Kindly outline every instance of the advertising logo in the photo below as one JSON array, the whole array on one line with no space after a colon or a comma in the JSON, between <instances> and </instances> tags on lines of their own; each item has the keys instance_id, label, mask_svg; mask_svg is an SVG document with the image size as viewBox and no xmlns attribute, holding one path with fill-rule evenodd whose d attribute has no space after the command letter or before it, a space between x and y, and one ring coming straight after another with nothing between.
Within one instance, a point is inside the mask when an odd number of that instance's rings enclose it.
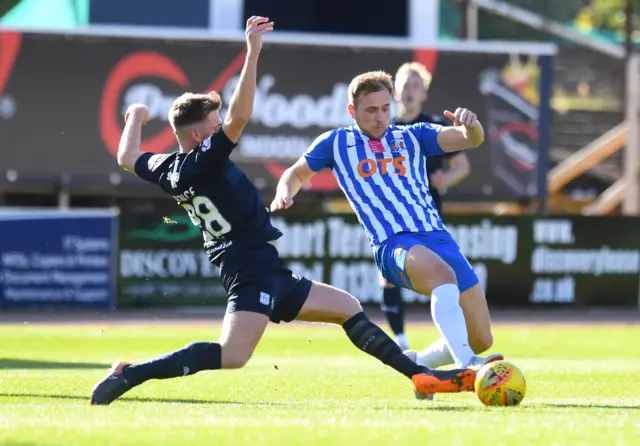
<instances>
[{"instance_id":1,"label":"advertising logo","mask_svg":"<svg viewBox=\"0 0 640 446\"><path fill-rule=\"evenodd\" d=\"M103 89L99 117L99 126L102 139L108 151L115 157L123 127L123 118L126 108L134 102L142 102L149 107L150 119L167 119L167 113L174 98L165 96L159 86L154 83L142 82L143 79L154 78L170 82L185 90L190 84L189 79L182 68L170 58L160 53L151 51L140 51L126 56L117 63L111 72ZM142 150L157 153L163 153L169 150L175 143L173 131L168 123L160 131L142 141ZM229 64L209 85L204 91L220 91L231 77L241 69L246 54L241 51ZM119 110L119 102L124 99L124 110Z\"/></svg>"},{"instance_id":2,"label":"advertising logo","mask_svg":"<svg viewBox=\"0 0 640 446\"><path fill-rule=\"evenodd\" d=\"M12 97L5 93L5 89L12 72L21 47L22 37L21 33L8 32L10 33L0 33L0 119L9 119L15 115L16 107L15 101Z\"/></svg>"}]
</instances>

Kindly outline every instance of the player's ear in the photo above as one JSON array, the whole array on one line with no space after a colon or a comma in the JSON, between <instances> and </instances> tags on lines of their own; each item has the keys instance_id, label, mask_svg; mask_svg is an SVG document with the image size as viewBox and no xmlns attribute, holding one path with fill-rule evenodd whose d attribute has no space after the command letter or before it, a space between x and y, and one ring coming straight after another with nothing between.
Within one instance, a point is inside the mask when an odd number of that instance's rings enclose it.
<instances>
[{"instance_id":1,"label":"player's ear","mask_svg":"<svg viewBox=\"0 0 640 446\"><path fill-rule=\"evenodd\" d=\"M351 118L355 120L356 116L356 112L355 107L353 104L348 104L348 111L351 117Z\"/></svg>"},{"instance_id":2,"label":"player's ear","mask_svg":"<svg viewBox=\"0 0 640 446\"><path fill-rule=\"evenodd\" d=\"M400 91L396 89L394 89L394 93L393 96L394 100L399 102L400 101L402 96Z\"/></svg>"},{"instance_id":3,"label":"player's ear","mask_svg":"<svg viewBox=\"0 0 640 446\"><path fill-rule=\"evenodd\" d=\"M197 127L191 127L189 131L190 131L191 137L195 140L199 142L201 142L200 136L201 136L199 131Z\"/></svg>"}]
</instances>

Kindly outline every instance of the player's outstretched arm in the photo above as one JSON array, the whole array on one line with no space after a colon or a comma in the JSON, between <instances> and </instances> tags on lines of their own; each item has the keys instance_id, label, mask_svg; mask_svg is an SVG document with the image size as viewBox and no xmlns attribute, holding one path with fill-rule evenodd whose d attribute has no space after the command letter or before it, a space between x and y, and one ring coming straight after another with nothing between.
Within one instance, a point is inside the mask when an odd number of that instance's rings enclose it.
<instances>
[{"instance_id":1,"label":"player's outstretched arm","mask_svg":"<svg viewBox=\"0 0 640 446\"><path fill-rule=\"evenodd\" d=\"M233 143L237 143L246 125L249 121L252 114L254 101L257 71L257 65L260 52L262 48L262 36L267 32L273 31L273 22L269 22L267 18L256 16L252 16L247 21L246 31L247 49L247 53L244 65L240 75L238 83L231 99L227 115L223 124L223 130L225 134Z\"/></svg>"},{"instance_id":2,"label":"player's outstretched arm","mask_svg":"<svg viewBox=\"0 0 640 446\"><path fill-rule=\"evenodd\" d=\"M270 207L272 212L283 209L289 208L293 203L293 197L298 193L302 186L312 178L315 174L323 169L333 167L333 143L335 136L335 131L328 131L317 137L311 145L295 164L286 170L279 181L276 191L276 195Z\"/></svg>"},{"instance_id":3,"label":"player's outstretched arm","mask_svg":"<svg viewBox=\"0 0 640 446\"><path fill-rule=\"evenodd\" d=\"M306 159L303 155L298 161L284 172L278 183L276 191L276 195L270 206L271 212L289 208L293 203L293 199L305 183L309 181L316 173L309 166Z\"/></svg>"},{"instance_id":4,"label":"player's outstretched arm","mask_svg":"<svg viewBox=\"0 0 640 446\"><path fill-rule=\"evenodd\" d=\"M141 154L140 150L141 140L141 127L149 120L149 110L145 105L139 104L133 104L128 109L125 115L125 126L120 141L118 149L117 158L118 164L124 169L131 172L135 172L134 167Z\"/></svg>"},{"instance_id":5,"label":"player's outstretched arm","mask_svg":"<svg viewBox=\"0 0 640 446\"><path fill-rule=\"evenodd\" d=\"M437 143L444 152L453 152L475 148L481 145L484 140L484 130L474 113L467 109L462 108L458 108L455 113L448 111L444 112L445 116L453 122L453 127L445 127L440 130L437 136Z\"/></svg>"}]
</instances>

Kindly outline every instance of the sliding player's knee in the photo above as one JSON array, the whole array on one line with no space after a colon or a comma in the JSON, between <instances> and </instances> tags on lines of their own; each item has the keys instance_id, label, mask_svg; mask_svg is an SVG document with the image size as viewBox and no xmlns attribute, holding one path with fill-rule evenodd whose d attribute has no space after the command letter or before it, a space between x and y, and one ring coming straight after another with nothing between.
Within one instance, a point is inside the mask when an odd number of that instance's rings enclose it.
<instances>
[{"instance_id":1,"label":"sliding player's knee","mask_svg":"<svg viewBox=\"0 0 640 446\"><path fill-rule=\"evenodd\" d=\"M475 353L478 354L482 353L490 349L493 344L493 336L490 330L486 330L475 334L469 337L469 342L470 346Z\"/></svg>"},{"instance_id":2,"label":"sliding player's knee","mask_svg":"<svg viewBox=\"0 0 640 446\"><path fill-rule=\"evenodd\" d=\"M337 324L342 325L353 316L364 311L359 301L353 296L347 293L341 293L340 299L336 302L335 308L331 311L330 322Z\"/></svg>"},{"instance_id":3,"label":"sliding player's knee","mask_svg":"<svg viewBox=\"0 0 640 446\"><path fill-rule=\"evenodd\" d=\"M297 319L304 321L330 323L342 325L353 316L363 311L360 303L355 297L344 291L328 285L314 282L311 290L306 302L298 315Z\"/></svg>"},{"instance_id":4,"label":"sliding player's knee","mask_svg":"<svg viewBox=\"0 0 640 446\"><path fill-rule=\"evenodd\" d=\"M244 367L249 361L253 353L253 349L242 348L238 347L233 348L232 346L228 345L222 345L222 369L238 369Z\"/></svg>"}]
</instances>

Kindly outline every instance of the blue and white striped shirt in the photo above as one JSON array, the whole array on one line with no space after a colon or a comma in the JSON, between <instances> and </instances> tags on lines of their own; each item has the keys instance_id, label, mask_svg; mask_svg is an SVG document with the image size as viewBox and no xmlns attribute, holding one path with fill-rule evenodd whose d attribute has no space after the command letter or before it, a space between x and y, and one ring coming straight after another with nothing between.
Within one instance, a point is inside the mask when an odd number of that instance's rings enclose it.
<instances>
[{"instance_id":1,"label":"blue and white striped shirt","mask_svg":"<svg viewBox=\"0 0 640 446\"><path fill-rule=\"evenodd\" d=\"M355 126L335 129L320 135L312 144L304 155L308 164L313 171L317 172L325 168L331 168L338 182L363 226L372 245L377 246L396 233L405 232L426 232L446 229L436 209L429 191L424 157L443 154L437 142L437 135L443 127L435 124L419 123L405 126L391 125L380 140L370 139Z\"/></svg>"}]
</instances>

